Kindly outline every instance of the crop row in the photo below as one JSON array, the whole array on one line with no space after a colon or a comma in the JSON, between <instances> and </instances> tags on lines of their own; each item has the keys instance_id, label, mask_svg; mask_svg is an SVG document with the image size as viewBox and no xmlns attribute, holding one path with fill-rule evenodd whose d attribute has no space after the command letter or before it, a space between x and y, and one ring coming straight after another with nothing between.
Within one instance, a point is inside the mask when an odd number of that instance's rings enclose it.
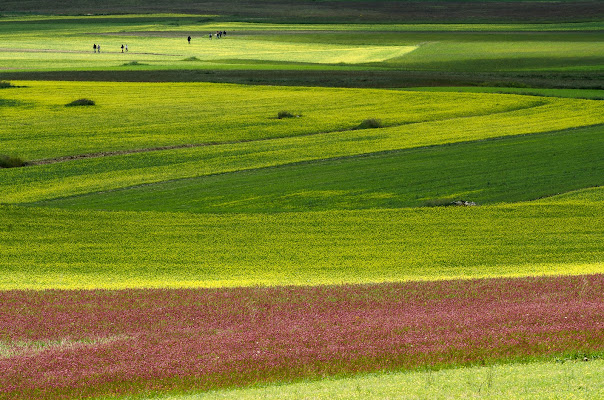
<instances>
[{"instance_id":1,"label":"crop row","mask_svg":"<svg viewBox=\"0 0 604 400\"><path fill-rule=\"evenodd\" d=\"M603 241L602 227L604 215L602 202L582 203L561 201L556 203L491 206L285 213L279 214L192 214L180 213L79 211L17 207L0 207L0 248L0 289L167 287L204 287L254 285L372 282L470 277L593 273L602 271Z\"/></svg>"},{"instance_id":2,"label":"crop row","mask_svg":"<svg viewBox=\"0 0 604 400\"><path fill-rule=\"evenodd\" d=\"M0 395L12 398L65 398L92 395L182 389L204 389L380 370L430 368L524 359L575 352L589 353L604 350L601 333L604 328L603 275L569 277L508 279L346 286L165 290L81 291L0 291L0 326L5 347L14 344L22 350L0 360ZM45 348L27 351L27 342L48 343Z\"/></svg>"}]
</instances>

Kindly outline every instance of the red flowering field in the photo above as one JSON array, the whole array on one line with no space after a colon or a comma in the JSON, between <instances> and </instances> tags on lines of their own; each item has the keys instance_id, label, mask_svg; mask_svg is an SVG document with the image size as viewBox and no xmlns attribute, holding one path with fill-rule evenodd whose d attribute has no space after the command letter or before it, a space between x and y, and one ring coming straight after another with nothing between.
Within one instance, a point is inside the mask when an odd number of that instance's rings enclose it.
<instances>
[{"instance_id":1,"label":"red flowering field","mask_svg":"<svg viewBox=\"0 0 604 400\"><path fill-rule=\"evenodd\" d=\"M533 359L571 353L594 354L604 350L604 275L396 283L365 285L304 287L257 287L253 288L62 291L0 291L0 399L53 399L195 389L201 390L371 371L431 368Z\"/></svg>"}]
</instances>

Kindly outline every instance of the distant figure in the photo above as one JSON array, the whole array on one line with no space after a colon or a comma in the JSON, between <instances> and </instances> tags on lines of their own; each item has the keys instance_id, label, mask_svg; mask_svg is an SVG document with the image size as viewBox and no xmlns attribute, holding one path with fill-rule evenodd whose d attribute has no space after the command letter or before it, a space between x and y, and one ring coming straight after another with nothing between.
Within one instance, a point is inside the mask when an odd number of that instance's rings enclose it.
<instances>
[{"instance_id":1,"label":"distant figure","mask_svg":"<svg viewBox=\"0 0 604 400\"><path fill-rule=\"evenodd\" d=\"M97 51L97 45L95 44L93 44L93 50L95 54Z\"/></svg>"},{"instance_id":2,"label":"distant figure","mask_svg":"<svg viewBox=\"0 0 604 400\"><path fill-rule=\"evenodd\" d=\"M128 52L128 46L126 43L125 47L125 51Z\"/></svg>"},{"instance_id":3,"label":"distant figure","mask_svg":"<svg viewBox=\"0 0 604 400\"><path fill-rule=\"evenodd\" d=\"M97 45L97 50L99 54L101 51L101 46L100 45L101 44Z\"/></svg>"},{"instance_id":4,"label":"distant figure","mask_svg":"<svg viewBox=\"0 0 604 400\"><path fill-rule=\"evenodd\" d=\"M187 36L189 37L187 38L189 45L191 41L191 36Z\"/></svg>"},{"instance_id":5,"label":"distant figure","mask_svg":"<svg viewBox=\"0 0 604 400\"><path fill-rule=\"evenodd\" d=\"M124 53L124 46L122 43L121 48L121 52Z\"/></svg>"},{"instance_id":6,"label":"distant figure","mask_svg":"<svg viewBox=\"0 0 604 400\"><path fill-rule=\"evenodd\" d=\"M226 36L227 34L227 32L225 31L223 31L223 35Z\"/></svg>"},{"instance_id":7,"label":"distant figure","mask_svg":"<svg viewBox=\"0 0 604 400\"><path fill-rule=\"evenodd\" d=\"M209 37L210 41L212 39L212 35L210 32Z\"/></svg>"}]
</instances>

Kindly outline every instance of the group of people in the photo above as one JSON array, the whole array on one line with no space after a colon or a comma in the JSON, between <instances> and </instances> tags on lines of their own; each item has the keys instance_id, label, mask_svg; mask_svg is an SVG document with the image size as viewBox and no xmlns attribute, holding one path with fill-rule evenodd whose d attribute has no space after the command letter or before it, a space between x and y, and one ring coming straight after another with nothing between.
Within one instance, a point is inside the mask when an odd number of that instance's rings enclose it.
<instances>
[{"instance_id":1,"label":"group of people","mask_svg":"<svg viewBox=\"0 0 604 400\"><path fill-rule=\"evenodd\" d=\"M216 38L220 39L223 35L226 36L227 32L225 31L217 31L215 35L216 35ZM209 35L209 39L211 40L213 36L213 35L211 32Z\"/></svg>"},{"instance_id":2,"label":"group of people","mask_svg":"<svg viewBox=\"0 0 604 400\"><path fill-rule=\"evenodd\" d=\"M219 39L223 37L221 36L226 36L227 32L225 31L218 31L214 34L210 32L209 37L210 41L214 36L215 35L217 39ZM101 52L101 46L96 44L93 44L93 50L96 54ZM121 47L121 53L128 52L128 45L126 44L122 44ZM191 42L191 36L187 36L187 40L190 45Z\"/></svg>"},{"instance_id":3,"label":"group of people","mask_svg":"<svg viewBox=\"0 0 604 400\"><path fill-rule=\"evenodd\" d=\"M95 42L95 44L93 44L93 49L94 53L100 53L101 51L101 47L100 43L98 46ZM122 44L121 47L121 53L128 52L128 45L126 44Z\"/></svg>"},{"instance_id":4,"label":"group of people","mask_svg":"<svg viewBox=\"0 0 604 400\"><path fill-rule=\"evenodd\" d=\"M227 32L225 31L218 31L214 34L215 33L210 33L209 36L210 41L214 36L219 39L220 38L223 36L226 36ZM191 36L188 36L187 39L187 40L190 45L191 41Z\"/></svg>"}]
</instances>

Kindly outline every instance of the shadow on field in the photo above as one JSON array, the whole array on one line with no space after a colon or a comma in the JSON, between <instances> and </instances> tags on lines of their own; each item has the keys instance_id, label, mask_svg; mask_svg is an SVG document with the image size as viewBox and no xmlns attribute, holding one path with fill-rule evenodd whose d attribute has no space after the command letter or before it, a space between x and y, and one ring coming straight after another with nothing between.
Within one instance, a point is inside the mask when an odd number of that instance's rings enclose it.
<instances>
[{"instance_id":1,"label":"shadow on field","mask_svg":"<svg viewBox=\"0 0 604 400\"><path fill-rule=\"evenodd\" d=\"M60 71L38 72L4 72L0 74L0 80L46 80L132 82L204 82L266 85L377 88L388 88L434 86L493 86L516 87L556 88L604 89L604 73L584 72L575 71L561 72L550 71L544 72L489 72L477 73L434 71L299 71L283 70L257 71L251 70L231 70L227 71L194 69L190 70L133 71Z\"/></svg>"}]
</instances>

